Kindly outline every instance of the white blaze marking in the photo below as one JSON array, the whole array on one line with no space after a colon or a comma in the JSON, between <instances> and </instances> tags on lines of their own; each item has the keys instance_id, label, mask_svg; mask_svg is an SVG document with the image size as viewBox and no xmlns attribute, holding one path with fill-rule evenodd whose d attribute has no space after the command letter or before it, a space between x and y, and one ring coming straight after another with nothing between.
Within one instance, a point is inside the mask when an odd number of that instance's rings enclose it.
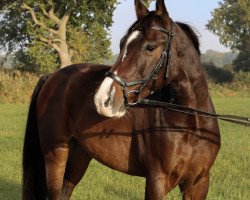
<instances>
[{"instance_id":1,"label":"white blaze marking","mask_svg":"<svg viewBox=\"0 0 250 200\"><path fill-rule=\"evenodd\" d=\"M127 55L127 49L129 45L133 40L137 38L140 33L141 32L137 30L133 32L132 33L128 38L125 45L125 50L122 58L122 62L123 62Z\"/></svg>"}]
</instances>

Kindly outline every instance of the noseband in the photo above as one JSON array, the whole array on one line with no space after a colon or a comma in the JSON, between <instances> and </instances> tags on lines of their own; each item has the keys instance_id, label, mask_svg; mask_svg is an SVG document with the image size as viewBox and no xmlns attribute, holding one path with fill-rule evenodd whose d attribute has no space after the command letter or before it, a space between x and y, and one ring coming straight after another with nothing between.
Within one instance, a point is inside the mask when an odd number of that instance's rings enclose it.
<instances>
[{"instance_id":1,"label":"noseband","mask_svg":"<svg viewBox=\"0 0 250 200\"><path fill-rule=\"evenodd\" d=\"M152 79L153 83L153 87L150 92L150 94L153 94L155 90L155 86L156 80L160 70L165 63L167 67L166 72L166 78L168 78L171 67L170 63L172 39L174 35L173 32L173 26L174 22L170 19L170 32L165 29L161 27L157 26L147 27L151 29L162 32L168 36L168 39L163 51L158 62L152 71L146 78L139 80L128 82L125 81L120 77L111 71L107 72L105 76L111 78L117 83L121 86L123 93L125 106L128 107L134 106L140 102L140 101L139 97L135 102L129 102L128 97L129 94L134 94L138 96L138 98L140 94L146 86ZM130 91L126 88L137 85L141 85L141 87L137 90L132 90Z\"/></svg>"}]
</instances>

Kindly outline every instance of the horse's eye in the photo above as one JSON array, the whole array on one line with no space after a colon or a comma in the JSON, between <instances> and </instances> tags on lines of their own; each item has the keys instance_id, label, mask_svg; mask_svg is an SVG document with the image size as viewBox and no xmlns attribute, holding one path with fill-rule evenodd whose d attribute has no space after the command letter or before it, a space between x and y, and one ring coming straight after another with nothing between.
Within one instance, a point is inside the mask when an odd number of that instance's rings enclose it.
<instances>
[{"instance_id":1,"label":"horse's eye","mask_svg":"<svg viewBox=\"0 0 250 200\"><path fill-rule=\"evenodd\" d=\"M153 52L156 48L156 46L151 45L147 45L146 50L148 52Z\"/></svg>"}]
</instances>

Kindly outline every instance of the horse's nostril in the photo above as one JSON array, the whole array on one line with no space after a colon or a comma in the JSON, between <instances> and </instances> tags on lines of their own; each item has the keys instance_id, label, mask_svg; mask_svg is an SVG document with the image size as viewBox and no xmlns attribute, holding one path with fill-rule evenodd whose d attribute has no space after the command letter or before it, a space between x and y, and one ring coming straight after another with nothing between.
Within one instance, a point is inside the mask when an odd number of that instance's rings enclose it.
<instances>
[{"instance_id":1,"label":"horse's nostril","mask_svg":"<svg viewBox=\"0 0 250 200\"><path fill-rule=\"evenodd\" d=\"M111 100L110 95L107 100L104 102L104 106L107 107L111 105Z\"/></svg>"},{"instance_id":2,"label":"horse's nostril","mask_svg":"<svg viewBox=\"0 0 250 200\"><path fill-rule=\"evenodd\" d=\"M104 103L104 107L108 107L111 106L112 102L113 104L114 94L114 90L115 92L114 88L113 90L108 92L107 95L108 98L106 99Z\"/></svg>"}]
</instances>

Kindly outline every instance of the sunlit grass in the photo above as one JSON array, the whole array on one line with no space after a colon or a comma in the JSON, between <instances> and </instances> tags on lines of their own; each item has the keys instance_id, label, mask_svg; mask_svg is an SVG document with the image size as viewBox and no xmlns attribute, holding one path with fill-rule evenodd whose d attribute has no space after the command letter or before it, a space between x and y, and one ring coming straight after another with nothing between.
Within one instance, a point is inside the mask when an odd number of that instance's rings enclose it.
<instances>
[{"instance_id":1,"label":"sunlit grass","mask_svg":"<svg viewBox=\"0 0 250 200\"><path fill-rule=\"evenodd\" d=\"M250 128L224 122L220 122L222 142L222 146L216 161L212 169L209 194L207 200L248 200L250 195L250 176L249 172L250 164ZM27 106L23 105L0 105L0 195L0 199L7 200L5 199L16 200L21 199L21 162L23 137L27 112ZM144 194L145 180L142 178L129 176L112 170L94 161L92 161L83 179L74 192L72 199L77 200L90 200L105 199L139 200L144 199ZM250 116L250 98L221 98L213 99L218 113L228 113L240 115ZM174 200L181 199L178 187L166 199Z\"/></svg>"}]
</instances>

